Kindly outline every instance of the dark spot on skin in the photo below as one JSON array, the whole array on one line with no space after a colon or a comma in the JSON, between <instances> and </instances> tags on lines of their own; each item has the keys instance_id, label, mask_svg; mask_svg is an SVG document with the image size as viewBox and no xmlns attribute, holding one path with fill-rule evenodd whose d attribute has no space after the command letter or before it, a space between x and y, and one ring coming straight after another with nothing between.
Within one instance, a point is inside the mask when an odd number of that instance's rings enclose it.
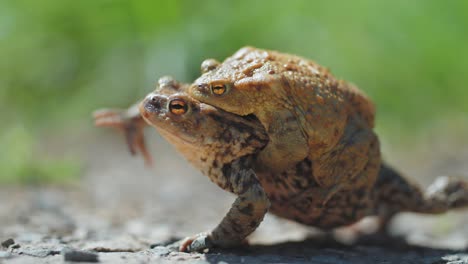
<instances>
[{"instance_id":1,"label":"dark spot on skin","mask_svg":"<svg viewBox=\"0 0 468 264\"><path fill-rule=\"evenodd\" d=\"M257 197L266 198L266 195L263 189L264 188L259 187L261 188L256 188L256 192L255 193ZM258 182L256 180L255 183L256 184L259 186L260 186Z\"/></svg>"},{"instance_id":2,"label":"dark spot on skin","mask_svg":"<svg viewBox=\"0 0 468 264\"><path fill-rule=\"evenodd\" d=\"M338 151L337 150L333 150L330 154L331 157L336 157L338 155Z\"/></svg>"},{"instance_id":3,"label":"dark spot on skin","mask_svg":"<svg viewBox=\"0 0 468 264\"><path fill-rule=\"evenodd\" d=\"M296 175L299 176L309 176L304 174L305 173L304 169L302 165L302 163L298 163L296 166Z\"/></svg>"},{"instance_id":4,"label":"dark spot on skin","mask_svg":"<svg viewBox=\"0 0 468 264\"><path fill-rule=\"evenodd\" d=\"M258 223L257 221L251 221L250 223L250 227L253 228L257 227Z\"/></svg>"},{"instance_id":5,"label":"dark spot on skin","mask_svg":"<svg viewBox=\"0 0 468 264\"><path fill-rule=\"evenodd\" d=\"M312 161L311 160L306 158L307 159L303 159L305 160L303 161L308 169L310 170L310 169L312 165Z\"/></svg>"},{"instance_id":6,"label":"dark spot on skin","mask_svg":"<svg viewBox=\"0 0 468 264\"><path fill-rule=\"evenodd\" d=\"M227 131L223 133L222 136L223 140L226 142L230 142L232 139L232 134L228 131Z\"/></svg>"},{"instance_id":7,"label":"dark spot on skin","mask_svg":"<svg viewBox=\"0 0 468 264\"><path fill-rule=\"evenodd\" d=\"M203 156L199 159L203 162L206 162L207 161L207 157L203 157Z\"/></svg>"},{"instance_id":8,"label":"dark spot on skin","mask_svg":"<svg viewBox=\"0 0 468 264\"><path fill-rule=\"evenodd\" d=\"M228 157L232 154L231 149L232 148L228 148L224 149L224 150L222 154L222 156L227 157Z\"/></svg>"},{"instance_id":9,"label":"dark spot on skin","mask_svg":"<svg viewBox=\"0 0 468 264\"><path fill-rule=\"evenodd\" d=\"M229 178L232 173L232 164L225 164L222 169L222 174L223 172L224 177Z\"/></svg>"},{"instance_id":10,"label":"dark spot on skin","mask_svg":"<svg viewBox=\"0 0 468 264\"><path fill-rule=\"evenodd\" d=\"M250 140L249 142L249 140L251 136L248 136L250 137L246 139L246 141L241 142L241 149L245 149L252 145L251 142Z\"/></svg>"},{"instance_id":11,"label":"dark spot on skin","mask_svg":"<svg viewBox=\"0 0 468 264\"><path fill-rule=\"evenodd\" d=\"M285 119L286 124L287 123L292 122L296 122L296 118L295 116L291 114L292 115L288 115Z\"/></svg>"},{"instance_id":12,"label":"dark spot on skin","mask_svg":"<svg viewBox=\"0 0 468 264\"><path fill-rule=\"evenodd\" d=\"M225 164L221 169L223 177L227 179L229 179L232 173L232 169L231 164ZM231 181L227 180L225 185L223 189L227 190L225 191L233 192L234 190L233 186L232 185Z\"/></svg>"},{"instance_id":13,"label":"dark spot on skin","mask_svg":"<svg viewBox=\"0 0 468 264\"><path fill-rule=\"evenodd\" d=\"M334 112L337 114L339 113L339 111L338 107L334 106L336 107L333 107Z\"/></svg>"},{"instance_id":14,"label":"dark spot on skin","mask_svg":"<svg viewBox=\"0 0 468 264\"><path fill-rule=\"evenodd\" d=\"M268 194L268 199L273 202L276 202L277 200L276 194L272 193Z\"/></svg>"},{"instance_id":15,"label":"dark spot on skin","mask_svg":"<svg viewBox=\"0 0 468 264\"><path fill-rule=\"evenodd\" d=\"M342 210L339 215L341 216L338 218L344 219L348 219L349 217L349 212L350 214L349 210L350 212L349 208L345 208L347 209Z\"/></svg>"},{"instance_id":16,"label":"dark spot on skin","mask_svg":"<svg viewBox=\"0 0 468 264\"><path fill-rule=\"evenodd\" d=\"M247 190L251 185L244 181L242 181L243 179L243 178L240 172L238 171L233 175L231 175L231 180L233 183L234 187L236 187L240 189L239 192L242 193L246 192ZM242 185L241 183L242 182Z\"/></svg>"},{"instance_id":17,"label":"dark spot on skin","mask_svg":"<svg viewBox=\"0 0 468 264\"><path fill-rule=\"evenodd\" d=\"M239 211L243 214L250 216L253 216L253 213L254 207L252 203L249 203L248 205L242 208L239 208Z\"/></svg>"},{"instance_id":18,"label":"dark spot on skin","mask_svg":"<svg viewBox=\"0 0 468 264\"><path fill-rule=\"evenodd\" d=\"M213 165L213 168L217 169L219 166L219 164L217 160L215 159L213 162L212 167Z\"/></svg>"},{"instance_id":19,"label":"dark spot on skin","mask_svg":"<svg viewBox=\"0 0 468 264\"><path fill-rule=\"evenodd\" d=\"M279 183L276 185L281 186L286 190L290 189L289 188L288 184L286 183L288 182L283 179L278 179L277 183Z\"/></svg>"},{"instance_id":20,"label":"dark spot on skin","mask_svg":"<svg viewBox=\"0 0 468 264\"><path fill-rule=\"evenodd\" d=\"M300 189L298 190L304 189L305 186L303 186L301 181L297 179L295 179L293 184L296 189Z\"/></svg>"},{"instance_id":21,"label":"dark spot on skin","mask_svg":"<svg viewBox=\"0 0 468 264\"><path fill-rule=\"evenodd\" d=\"M363 199L366 193L367 192L363 189L359 189L354 192L354 193L356 196L358 200L359 200Z\"/></svg>"},{"instance_id":22,"label":"dark spot on skin","mask_svg":"<svg viewBox=\"0 0 468 264\"><path fill-rule=\"evenodd\" d=\"M220 232L223 236L227 236L229 233L227 229L226 231L226 228L224 226L220 226Z\"/></svg>"},{"instance_id":23,"label":"dark spot on skin","mask_svg":"<svg viewBox=\"0 0 468 264\"><path fill-rule=\"evenodd\" d=\"M234 232L238 234L244 233L243 232L244 229L243 226L242 226L237 223L233 221L231 221L231 227Z\"/></svg>"},{"instance_id":24,"label":"dark spot on skin","mask_svg":"<svg viewBox=\"0 0 468 264\"><path fill-rule=\"evenodd\" d=\"M257 179L253 177L249 177L248 179L244 179L244 181L242 181L242 185L240 186L239 186L240 184L241 177L240 176L236 178L238 178L237 185L239 187L241 187L239 194L245 193L247 190L252 189L253 186L255 185L259 185ZM256 192L255 195L260 196L262 195L262 190L258 188L256 188Z\"/></svg>"},{"instance_id":25,"label":"dark spot on skin","mask_svg":"<svg viewBox=\"0 0 468 264\"><path fill-rule=\"evenodd\" d=\"M339 136L339 131L336 127L334 130L334 136L337 137Z\"/></svg>"},{"instance_id":26,"label":"dark spot on skin","mask_svg":"<svg viewBox=\"0 0 468 264\"><path fill-rule=\"evenodd\" d=\"M280 194L278 199L283 202L286 202L288 200L286 196L281 194Z\"/></svg>"}]
</instances>

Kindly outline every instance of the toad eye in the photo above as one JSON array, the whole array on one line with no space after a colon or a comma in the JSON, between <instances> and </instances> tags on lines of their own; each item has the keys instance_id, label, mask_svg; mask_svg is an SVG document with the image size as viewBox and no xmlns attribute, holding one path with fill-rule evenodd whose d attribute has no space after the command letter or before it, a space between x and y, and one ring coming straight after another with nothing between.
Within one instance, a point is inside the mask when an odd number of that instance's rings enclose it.
<instances>
[{"instance_id":1,"label":"toad eye","mask_svg":"<svg viewBox=\"0 0 468 264\"><path fill-rule=\"evenodd\" d=\"M226 85L224 84L215 84L213 85L212 85L211 89L213 94L218 95L222 95L226 92L227 88L226 90Z\"/></svg>"},{"instance_id":2,"label":"toad eye","mask_svg":"<svg viewBox=\"0 0 468 264\"><path fill-rule=\"evenodd\" d=\"M169 109L171 112L172 113L176 115L180 115L185 114L188 110L188 106L186 102L180 99L175 99L169 102Z\"/></svg>"}]
</instances>

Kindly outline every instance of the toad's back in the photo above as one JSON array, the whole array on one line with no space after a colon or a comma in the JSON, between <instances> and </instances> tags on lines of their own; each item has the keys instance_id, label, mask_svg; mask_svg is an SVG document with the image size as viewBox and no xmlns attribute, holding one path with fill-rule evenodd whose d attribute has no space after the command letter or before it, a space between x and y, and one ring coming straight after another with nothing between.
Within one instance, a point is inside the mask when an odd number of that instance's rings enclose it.
<instances>
[{"instance_id":1,"label":"toad's back","mask_svg":"<svg viewBox=\"0 0 468 264\"><path fill-rule=\"evenodd\" d=\"M241 49L222 63L216 64L195 81L194 89L190 90L193 96L199 100L236 114L243 115L254 114L266 129L271 142L260 152L258 165L265 171L276 173L291 169L304 160L308 159L312 162L311 174L303 177L312 177L325 190L324 199L332 197L337 191L355 188L355 184L372 186L377 176L380 160L379 142L373 131L375 110L371 101L357 88L343 81L339 81L325 68L312 61L294 55L249 47ZM231 87L228 92L218 97L203 87L215 87L220 84Z\"/></svg>"}]
</instances>

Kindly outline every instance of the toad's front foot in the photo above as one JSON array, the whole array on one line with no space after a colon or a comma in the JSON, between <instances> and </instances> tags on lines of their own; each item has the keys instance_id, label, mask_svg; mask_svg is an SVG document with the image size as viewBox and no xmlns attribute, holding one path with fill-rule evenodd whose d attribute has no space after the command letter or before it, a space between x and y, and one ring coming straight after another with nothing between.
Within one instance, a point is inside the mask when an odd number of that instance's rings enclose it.
<instances>
[{"instance_id":1,"label":"toad's front foot","mask_svg":"<svg viewBox=\"0 0 468 264\"><path fill-rule=\"evenodd\" d=\"M263 219L269 207L270 203L266 194L263 188L260 184L254 172L248 173L239 173L243 171L251 171L244 168L249 168L252 161L251 157L243 157L229 164L225 164L222 169L218 167L218 171L212 169L212 173L215 179L223 178L225 182L219 183L225 189L233 193L238 195L230 210L217 227L208 233L203 233L184 240L180 243L179 250L182 251L197 252L214 247L227 248L234 247L243 244L247 237L256 229ZM222 175L215 175L219 173Z\"/></svg>"},{"instance_id":2,"label":"toad's front foot","mask_svg":"<svg viewBox=\"0 0 468 264\"><path fill-rule=\"evenodd\" d=\"M182 240L178 243L178 250L182 252L203 252L204 250L213 248L215 246L212 239L210 235L210 233L201 233L194 236L186 238Z\"/></svg>"},{"instance_id":3,"label":"toad's front foot","mask_svg":"<svg viewBox=\"0 0 468 264\"><path fill-rule=\"evenodd\" d=\"M180 251L181 252L204 252L205 250L209 250L215 248L225 248L230 247L243 246L248 245L247 240L240 241L215 241L213 237L210 232L204 232L181 240L169 246L171 249Z\"/></svg>"}]
</instances>

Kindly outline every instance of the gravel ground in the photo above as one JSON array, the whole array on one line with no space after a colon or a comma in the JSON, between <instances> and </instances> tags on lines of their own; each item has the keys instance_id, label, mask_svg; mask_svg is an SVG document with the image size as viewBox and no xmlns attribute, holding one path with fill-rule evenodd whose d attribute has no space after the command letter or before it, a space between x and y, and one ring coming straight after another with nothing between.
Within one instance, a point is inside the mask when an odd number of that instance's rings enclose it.
<instances>
[{"instance_id":1,"label":"gravel ground","mask_svg":"<svg viewBox=\"0 0 468 264\"><path fill-rule=\"evenodd\" d=\"M234 197L215 186L207 179L193 169L165 142L151 132L151 137L157 138L151 147L155 162L153 168L145 168L142 160L130 157L121 138L110 133L94 131L79 137L56 138L43 145L50 154L63 155L65 149L72 149L85 165L82 180L75 185L59 186L0 187L0 243L0 263L57 263L81 261L109 263L331 263L468 263L468 210L453 212L439 216L401 215L393 222L392 229L395 236L404 235L404 239L378 239L364 238L354 243L346 229L335 232L335 240L329 234L268 215L262 225L250 238L251 246L227 251L215 251L202 254L192 254L173 252L164 246L166 242L213 228L222 218L232 202ZM438 175L452 173L468 178L468 142L451 142L443 136L429 139L438 152L428 151L426 144L420 143L409 153L383 143L387 159L425 186ZM371 226L371 221L366 221L362 226Z\"/></svg>"}]
</instances>

